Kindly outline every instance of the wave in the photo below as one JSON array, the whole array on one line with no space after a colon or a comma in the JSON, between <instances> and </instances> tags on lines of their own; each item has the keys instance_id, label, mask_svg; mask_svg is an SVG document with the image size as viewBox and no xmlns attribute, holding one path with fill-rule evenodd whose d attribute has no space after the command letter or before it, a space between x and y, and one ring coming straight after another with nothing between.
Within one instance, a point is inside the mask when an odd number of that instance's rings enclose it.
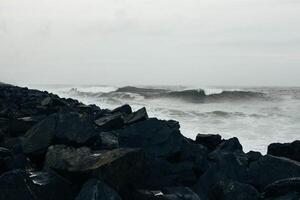
<instances>
[{"instance_id":1,"label":"wave","mask_svg":"<svg viewBox=\"0 0 300 200\"><path fill-rule=\"evenodd\" d=\"M158 98L176 99L181 100L193 103L206 103L228 101L241 101L266 98L265 94L260 92L246 91L236 90L218 91L217 93L213 93L207 94L206 90L200 89L193 89L177 91L168 89L152 88L145 88L129 86L118 88L112 91L112 87L106 89L102 87L100 91L93 88L94 89L80 88L74 88L70 89L67 93L75 96L89 97L98 98L104 98L127 99L131 100L138 99L160 99Z\"/></svg>"}]
</instances>

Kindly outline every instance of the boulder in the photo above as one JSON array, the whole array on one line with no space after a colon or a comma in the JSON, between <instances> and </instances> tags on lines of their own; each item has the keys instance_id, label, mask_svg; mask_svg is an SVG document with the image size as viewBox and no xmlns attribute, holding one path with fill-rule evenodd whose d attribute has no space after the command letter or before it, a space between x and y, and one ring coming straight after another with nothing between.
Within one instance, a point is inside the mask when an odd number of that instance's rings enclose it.
<instances>
[{"instance_id":1,"label":"boulder","mask_svg":"<svg viewBox=\"0 0 300 200\"><path fill-rule=\"evenodd\" d=\"M122 114L118 113L115 114L104 116L94 121L96 125L104 130L113 130L122 128L124 125L124 120Z\"/></svg>"},{"instance_id":2,"label":"boulder","mask_svg":"<svg viewBox=\"0 0 300 200\"><path fill-rule=\"evenodd\" d=\"M221 145L222 140L221 136L219 134L215 135L211 134L198 134L196 137L195 143L200 144L205 146L212 150L216 148L220 143Z\"/></svg>"},{"instance_id":3,"label":"boulder","mask_svg":"<svg viewBox=\"0 0 300 200\"><path fill-rule=\"evenodd\" d=\"M83 185L78 195L75 199L76 200L121 200L121 198L114 190L104 183L96 179L90 179Z\"/></svg>"},{"instance_id":4,"label":"boulder","mask_svg":"<svg viewBox=\"0 0 300 200\"><path fill-rule=\"evenodd\" d=\"M15 170L13 171L9 171L5 173L0 176L0 199L11 200L35 200L37 199L34 194L34 193L30 188L33 184L28 175L25 171L19 170Z\"/></svg>"},{"instance_id":5,"label":"boulder","mask_svg":"<svg viewBox=\"0 0 300 200\"><path fill-rule=\"evenodd\" d=\"M14 171L9 171L0 176L0 199L15 200L21 200L25 199L32 200L70 200L74 199L74 191L70 183L58 175L54 172L35 172L30 174L22 170L12 170Z\"/></svg>"},{"instance_id":6,"label":"boulder","mask_svg":"<svg viewBox=\"0 0 300 200\"><path fill-rule=\"evenodd\" d=\"M76 146L83 146L87 145L87 146L91 145L96 142L97 142L98 136L98 132L95 126L94 125L93 120L91 116L72 112L69 113L63 114L59 114L57 118L57 123L55 131L55 138L57 141L57 143L61 143Z\"/></svg>"},{"instance_id":7,"label":"boulder","mask_svg":"<svg viewBox=\"0 0 300 200\"><path fill-rule=\"evenodd\" d=\"M186 187L171 187L167 188L164 188L160 190L150 191L152 190L139 190L136 192L135 199L140 200L201 200L198 195L193 192L190 188Z\"/></svg>"},{"instance_id":8,"label":"boulder","mask_svg":"<svg viewBox=\"0 0 300 200\"><path fill-rule=\"evenodd\" d=\"M277 197L285 195L290 193L294 193L298 192L300 195L300 177L296 177L294 178L290 178L277 181L269 185L264 188L263 197L266 198L273 197Z\"/></svg>"},{"instance_id":9,"label":"boulder","mask_svg":"<svg viewBox=\"0 0 300 200\"><path fill-rule=\"evenodd\" d=\"M263 155L259 152L253 151L248 151L250 152L246 153L247 159L248 157L248 162L251 163L251 162L259 160L262 156Z\"/></svg>"},{"instance_id":10,"label":"boulder","mask_svg":"<svg viewBox=\"0 0 300 200\"><path fill-rule=\"evenodd\" d=\"M276 181L283 179L296 177L300 177L300 163L289 159L267 155L254 162L250 163L248 171L249 171L249 183L257 188L261 191L268 185Z\"/></svg>"},{"instance_id":11,"label":"boulder","mask_svg":"<svg viewBox=\"0 0 300 200\"><path fill-rule=\"evenodd\" d=\"M116 149L109 151L100 151L92 152L88 147L75 148L61 145L50 146L46 155L45 167L54 169L62 172L79 173L84 173L93 178L96 178L103 181L122 194L126 193L126 189L135 185L141 185L144 174L144 164L145 162L143 154L140 150L136 149L122 148Z\"/></svg>"},{"instance_id":12,"label":"boulder","mask_svg":"<svg viewBox=\"0 0 300 200\"><path fill-rule=\"evenodd\" d=\"M43 154L51 144L53 141L55 136L57 124L57 116L58 115L54 114L49 116L48 117L32 127L32 128L27 131L22 145L24 153L29 154Z\"/></svg>"},{"instance_id":13,"label":"boulder","mask_svg":"<svg viewBox=\"0 0 300 200\"><path fill-rule=\"evenodd\" d=\"M34 116L24 117L12 120L10 123L9 130L10 135L14 137L19 136L21 136L25 134L33 125L37 124L37 123L47 117L45 115L41 115L39 116Z\"/></svg>"},{"instance_id":14,"label":"boulder","mask_svg":"<svg viewBox=\"0 0 300 200\"><path fill-rule=\"evenodd\" d=\"M145 107L142 108L133 113L127 115L124 120L125 122L125 124L129 125L135 123L146 120L148 119L148 115Z\"/></svg>"},{"instance_id":15,"label":"boulder","mask_svg":"<svg viewBox=\"0 0 300 200\"><path fill-rule=\"evenodd\" d=\"M221 152L218 150L214 150L218 152L213 152L209 155L210 161L206 171L200 177L197 182L193 188L196 193L204 200L208 199L209 188L221 181L226 181L228 180L240 182L246 182L248 179L247 164L244 160L245 155L227 152Z\"/></svg>"},{"instance_id":16,"label":"boulder","mask_svg":"<svg viewBox=\"0 0 300 200\"><path fill-rule=\"evenodd\" d=\"M252 186L247 184L240 183L235 181L220 181L211 188L210 187L209 194L209 200L258 200L259 198L259 194L257 190Z\"/></svg>"},{"instance_id":17,"label":"boulder","mask_svg":"<svg viewBox=\"0 0 300 200\"><path fill-rule=\"evenodd\" d=\"M300 141L298 140L291 143L283 143L285 144L276 143L270 144L268 147L268 154L271 155L280 157L284 157L289 158L293 160L299 161L300 163Z\"/></svg>"},{"instance_id":18,"label":"boulder","mask_svg":"<svg viewBox=\"0 0 300 200\"><path fill-rule=\"evenodd\" d=\"M119 143L120 147L138 148L142 148L148 156L155 157L172 157L176 153L180 152L184 139L179 130L179 126L178 122L174 121L168 121L160 120L153 118L148 120L139 122L125 128L121 130L115 131L119 138Z\"/></svg>"},{"instance_id":19,"label":"boulder","mask_svg":"<svg viewBox=\"0 0 300 200\"><path fill-rule=\"evenodd\" d=\"M99 135L101 139L101 149L111 149L118 148L119 146L118 137L112 132L103 132L99 133Z\"/></svg>"},{"instance_id":20,"label":"boulder","mask_svg":"<svg viewBox=\"0 0 300 200\"><path fill-rule=\"evenodd\" d=\"M130 105L126 104L121 106L117 108L116 108L110 112L114 114L115 113L122 113L123 115L127 115L132 113L132 107L131 109Z\"/></svg>"}]
</instances>

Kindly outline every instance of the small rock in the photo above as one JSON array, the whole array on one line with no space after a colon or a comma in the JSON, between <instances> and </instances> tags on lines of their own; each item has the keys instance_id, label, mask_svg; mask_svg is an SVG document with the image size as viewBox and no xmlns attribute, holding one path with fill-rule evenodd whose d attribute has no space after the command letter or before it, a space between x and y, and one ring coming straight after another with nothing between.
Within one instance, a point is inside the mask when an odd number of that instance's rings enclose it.
<instances>
[{"instance_id":1,"label":"small rock","mask_svg":"<svg viewBox=\"0 0 300 200\"><path fill-rule=\"evenodd\" d=\"M83 185L81 190L77 197L76 196L75 200L121 200L121 197L111 188L104 183L96 179L90 179Z\"/></svg>"}]
</instances>

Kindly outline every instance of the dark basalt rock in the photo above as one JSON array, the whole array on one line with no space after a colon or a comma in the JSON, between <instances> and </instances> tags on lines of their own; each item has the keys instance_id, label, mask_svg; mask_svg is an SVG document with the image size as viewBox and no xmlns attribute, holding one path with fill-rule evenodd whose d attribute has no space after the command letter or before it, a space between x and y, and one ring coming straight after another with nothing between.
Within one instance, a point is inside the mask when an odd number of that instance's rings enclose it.
<instances>
[{"instance_id":1,"label":"dark basalt rock","mask_svg":"<svg viewBox=\"0 0 300 200\"><path fill-rule=\"evenodd\" d=\"M183 143L184 139L179 130L179 126L178 122L172 121L164 121L153 118L148 120L139 122L125 128L125 129L117 131L117 135L119 136L119 143L120 147L141 148L145 151L146 155L154 157L171 157L180 151Z\"/></svg>"},{"instance_id":2,"label":"dark basalt rock","mask_svg":"<svg viewBox=\"0 0 300 200\"><path fill-rule=\"evenodd\" d=\"M39 123L34 126L29 130L27 132L25 135L24 141L22 147L23 145L23 149L24 153L29 154L43 154L51 144L53 141L55 136L57 123L57 115L55 114L48 117Z\"/></svg>"},{"instance_id":3,"label":"dark basalt rock","mask_svg":"<svg viewBox=\"0 0 300 200\"><path fill-rule=\"evenodd\" d=\"M71 112L72 113L60 114L59 114L57 118L57 122L55 130L55 138L57 141L57 143L69 144L70 145L77 146L92 145L98 138L98 132L93 122L93 120L91 116L82 114L75 113Z\"/></svg>"},{"instance_id":4,"label":"dark basalt rock","mask_svg":"<svg viewBox=\"0 0 300 200\"><path fill-rule=\"evenodd\" d=\"M9 126L9 131L10 135L14 137L19 136L21 136L25 134L32 126L36 124L40 121L44 119L47 116L43 115L39 115L41 116L34 116L24 117L12 120Z\"/></svg>"},{"instance_id":5,"label":"dark basalt rock","mask_svg":"<svg viewBox=\"0 0 300 200\"><path fill-rule=\"evenodd\" d=\"M283 179L291 178L296 177L300 177L300 163L289 159L267 155L254 162L250 163L249 168L249 183L253 185L259 189L261 192L268 185L276 181Z\"/></svg>"},{"instance_id":6,"label":"dark basalt rock","mask_svg":"<svg viewBox=\"0 0 300 200\"><path fill-rule=\"evenodd\" d=\"M296 177L294 178L290 178L277 181L269 185L264 188L263 196L264 198L271 197L276 197L284 195L291 193L296 193L297 191L300 195L300 177Z\"/></svg>"},{"instance_id":7,"label":"dark basalt rock","mask_svg":"<svg viewBox=\"0 0 300 200\"><path fill-rule=\"evenodd\" d=\"M211 188L210 187L209 194L209 200L258 200L259 198L259 194L257 190L252 186L247 184L243 184L235 181L220 181Z\"/></svg>"},{"instance_id":8,"label":"dark basalt rock","mask_svg":"<svg viewBox=\"0 0 300 200\"><path fill-rule=\"evenodd\" d=\"M96 179L90 179L84 184L78 195L75 199L76 200L121 200L121 197L111 188L104 183Z\"/></svg>"},{"instance_id":9,"label":"dark basalt rock","mask_svg":"<svg viewBox=\"0 0 300 200\"><path fill-rule=\"evenodd\" d=\"M121 106L117 108L116 108L110 112L113 114L118 113L120 113L126 115L131 114L132 112L132 107L131 109L130 105L126 104Z\"/></svg>"},{"instance_id":10,"label":"dark basalt rock","mask_svg":"<svg viewBox=\"0 0 300 200\"><path fill-rule=\"evenodd\" d=\"M89 177L93 177L103 181L115 189L122 194L127 193L126 188L131 187L136 184L138 185L142 184L142 179L144 175L144 158L143 154L140 150L124 148L116 149L110 151L96 152L91 151L89 148L85 147L78 148L68 147L64 145L50 146L46 155L46 159L45 166L62 172L64 171L76 173L83 173L88 174Z\"/></svg>"},{"instance_id":11,"label":"dark basalt rock","mask_svg":"<svg viewBox=\"0 0 300 200\"><path fill-rule=\"evenodd\" d=\"M101 139L101 149L111 149L118 148L119 146L118 137L112 132L103 132L99 133L99 135Z\"/></svg>"},{"instance_id":12,"label":"dark basalt rock","mask_svg":"<svg viewBox=\"0 0 300 200\"><path fill-rule=\"evenodd\" d=\"M193 192L190 188L186 187L172 187L168 188L164 188L161 190L152 191L148 190L138 190L135 195L135 199L142 200L201 200L198 195Z\"/></svg>"},{"instance_id":13,"label":"dark basalt rock","mask_svg":"<svg viewBox=\"0 0 300 200\"><path fill-rule=\"evenodd\" d=\"M100 118L96 120L95 119L95 124L99 127L105 130L113 130L122 128L124 125L124 120L122 114L118 113L115 114L106 116Z\"/></svg>"},{"instance_id":14,"label":"dark basalt rock","mask_svg":"<svg viewBox=\"0 0 300 200\"><path fill-rule=\"evenodd\" d=\"M125 124L129 125L135 123L146 120L148 119L148 115L145 107L142 108L137 111L126 116L124 120Z\"/></svg>"},{"instance_id":15,"label":"dark basalt rock","mask_svg":"<svg viewBox=\"0 0 300 200\"><path fill-rule=\"evenodd\" d=\"M271 155L282 157L291 158L289 159L295 160L300 162L300 142L299 140L291 143L283 143L285 144L276 143L270 144L268 147L268 154Z\"/></svg>"},{"instance_id":16,"label":"dark basalt rock","mask_svg":"<svg viewBox=\"0 0 300 200\"><path fill-rule=\"evenodd\" d=\"M53 172L39 172L30 174L22 170L15 170L4 173L0 178L0 199L17 200L21 200L26 199L31 200L70 200L74 199L74 194L75 192L72 187L71 184L58 175Z\"/></svg>"},{"instance_id":17,"label":"dark basalt rock","mask_svg":"<svg viewBox=\"0 0 300 200\"><path fill-rule=\"evenodd\" d=\"M217 134L218 135L206 134L198 134L196 137L195 143L196 142L198 144L204 145L204 146L208 147L208 148L213 150L214 149L220 144L221 144L222 140L221 136Z\"/></svg>"},{"instance_id":18,"label":"dark basalt rock","mask_svg":"<svg viewBox=\"0 0 300 200\"><path fill-rule=\"evenodd\" d=\"M248 159L249 163L251 163L251 162L259 160L262 156L262 154L260 152L250 151L247 153L246 154L246 155Z\"/></svg>"}]
</instances>

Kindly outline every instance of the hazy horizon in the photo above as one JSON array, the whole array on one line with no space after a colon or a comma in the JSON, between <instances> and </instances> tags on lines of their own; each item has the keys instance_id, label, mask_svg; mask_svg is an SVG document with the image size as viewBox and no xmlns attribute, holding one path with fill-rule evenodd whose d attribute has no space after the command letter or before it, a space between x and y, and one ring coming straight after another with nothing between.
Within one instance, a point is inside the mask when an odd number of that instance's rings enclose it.
<instances>
[{"instance_id":1,"label":"hazy horizon","mask_svg":"<svg viewBox=\"0 0 300 200\"><path fill-rule=\"evenodd\" d=\"M230 0L226 1L218 0L190 0L186 1L172 0L151 1L147 0L114 0L110 1L94 0L61 1L57 0L2 0L0 6L0 81L18 85L37 84L139 85L186 85L209 86L300 86L300 5L298 1L290 0Z\"/></svg>"}]
</instances>

